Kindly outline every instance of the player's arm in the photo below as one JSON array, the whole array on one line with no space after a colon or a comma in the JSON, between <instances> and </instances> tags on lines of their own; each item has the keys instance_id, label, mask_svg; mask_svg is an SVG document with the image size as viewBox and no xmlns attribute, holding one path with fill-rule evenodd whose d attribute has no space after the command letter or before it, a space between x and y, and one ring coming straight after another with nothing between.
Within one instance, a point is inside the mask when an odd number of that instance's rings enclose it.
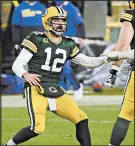
<instances>
[{"instance_id":1,"label":"player's arm","mask_svg":"<svg viewBox=\"0 0 135 146\"><path fill-rule=\"evenodd\" d=\"M134 60L134 50L128 50L130 51L121 52L118 54L118 58L119 60L123 59L127 59Z\"/></svg>"},{"instance_id":2,"label":"player's arm","mask_svg":"<svg viewBox=\"0 0 135 146\"><path fill-rule=\"evenodd\" d=\"M12 69L17 76L21 78L24 76L22 75L28 72L24 69L25 64L26 66L27 64L30 60L32 58L33 54L29 52L29 51L24 48L23 48L18 56L14 62L12 66Z\"/></svg>"},{"instance_id":3,"label":"player's arm","mask_svg":"<svg viewBox=\"0 0 135 146\"><path fill-rule=\"evenodd\" d=\"M107 56L107 58L108 62L113 61L119 61L123 59L127 59L134 60L134 50L130 50L122 52L116 51L112 51L105 53L103 53L103 56Z\"/></svg>"},{"instance_id":4,"label":"player's arm","mask_svg":"<svg viewBox=\"0 0 135 146\"><path fill-rule=\"evenodd\" d=\"M27 65L27 64L30 60L32 58L33 54L29 52L29 51L24 48L23 48L20 53L16 59L13 64L12 69L16 75L20 77L20 78L24 78L31 86L35 85L39 85L40 79L38 77L41 75L33 74L30 73L24 69L24 66Z\"/></svg>"},{"instance_id":5,"label":"player's arm","mask_svg":"<svg viewBox=\"0 0 135 146\"><path fill-rule=\"evenodd\" d=\"M26 39L25 38L21 44L22 50L16 59L13 64L12 69L16 75L20 77L20 78L24 78L31 86L35 85L39 85L39 83L37 83L41 80L38 77L41 75L33 74L30 73L24 69L24 65L27 65L30 60L34 55L37 51L37 49L34 42L32 40L35 38L32 36L27 36Z\"/></svg>"},{"instance_id":6,"label":"player's arm","mask_svg":"<svg viewBox=\"0 0 135 146\"><path fill-rule=\"evenodd\" d=\"M132 25L131 22L126 21L122 22L121 27L118 43L117 41L117 43L115 49L114 47L114 51L121 51L119 52L127 51L130 45L130 43L132 40L134 34L134 30ZM123 61L119 61L117 62L112 62L113 67L114 66L116 66L120 67L120 65L121 65Z\"/></svg>"},{"instance_id":7,"label":"player's arm","mask_svg":"<svg viewBox=\"0 0 135 146\"><path fill-rule=\"evenodd\" d=\"M93 68L103 65L105 63L106 57L105 56L99 57L90 57L85 55L81 53L80 53L77 55L72 59L70 60L73 62L87 68Z\"/></svg>"},{"instance_id":8,"label":"player's arm","mask_svg":"<svg viewBox=\"0 0 135 146\"><path fill-rule=\"evenodd\" d=\"M24 76L22 75L27 72L24 68L24 65L28 65L27 64L33 56L34 54L35 52L36 54L37 48L34 41L35 35L34 33L29 33L31 34L28 34L24 40L22 42L20 46L20 47L22 50L14 62L12 68L16 75L20 77L20 78Z\"/></svg>"},{"instance_id":9,"label":"player's arm","mask_svg":"<svg viewBox=\"0 0 135 146\"><path fill-rule=\"evenodd\" d=\"M119 39L117 43L115 49L114 47L114 51L119 51L124 52L122 51L127 51L130 45L130 43L132 40L134 33L133 24L134 26L133 22L133 18L134 14L133 10L128 9L123 11L122 12L120 15L121 28L119 36ZM118 61L120 62L112 62L112 66L113 65L112 67L113 69L113 66L117 66L120 67L120 65L121 65L123 61Z\"/></svg>"},{"instance_id":10,"label":"player's arm","mask_svg":"<svg viewBox=\"0 0 135 146\"><path fill-rule=\"evenodd\" d=\"M133 17L132 10L125 10L121 13L120 18L120 22L122 22L121 27L120 33L119 35L119 39L117 43L115 49L114 47L114 51L121 51L119 52L127 51L130 45L130 43L132 40L134 34L133 23L132 25L133 21L132 23ZM116 75L119 70L119 68L123 62L123 60L115 62L112 62L112 69L109 70L109 74L107 82L106 80L106 85L112 87L115 85Z\"/></svg>"},{"instance_id":11,"label":"player's arm","mask_svg":"<svg viewBox=\"0 0 135 146\"><path fill-rule=\"evenodd\" d=\"M72 45L70 54L70 58L72 62L80 65L87 68L94 68L100 66L105 63L107 57L106 56L98 57L90 57L85 55L81 53L80 54L80 49L79 49L74 41L72 41Z\"/></svg>"}]
</instances>

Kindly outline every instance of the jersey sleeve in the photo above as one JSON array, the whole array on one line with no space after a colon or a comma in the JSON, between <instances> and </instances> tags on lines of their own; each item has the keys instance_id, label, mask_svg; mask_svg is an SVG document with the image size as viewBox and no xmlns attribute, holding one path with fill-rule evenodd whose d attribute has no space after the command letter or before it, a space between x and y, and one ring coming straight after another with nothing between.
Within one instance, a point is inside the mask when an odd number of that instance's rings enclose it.
<instances>
[{"instance_id":1,"label":"jersey sleeve","mask_svg":"<svg viewBox=\"0 0 135 146\"><path fill-rule=\"evenodd\" d=\"M133 15L134 17L133 13L134 13L132 9L128 9L123 11L122 11L120 15L120 22L122 22L127 21L132 23L133 21Z\"/></svg>"},{"instance_id":2,"label":"jersey sleeve","mask_svg":"<svg viewBox=\"0 0 135 146\"><path fill-rule=\"evenodd\" d=\"M33 54L37 53L38 48L37 47L37 41L36 43L37 38L36 40L37 35L33 32L32 32L28 34L22 42L20 47L23 48L27 49L27 50Z\"/></svg>"},{"instance_id":3,"label":"jersey sleeve","mask_svg":"<svg viewBox=\"0 0 135 146\"><path fill-rule=\"evenodd\" d=\"M80 53L80 50L73 39L71 39L72 43L71 41L70 54L69 58L70 57L71 60L73 58Z\"/></svg>"}]
</instances>

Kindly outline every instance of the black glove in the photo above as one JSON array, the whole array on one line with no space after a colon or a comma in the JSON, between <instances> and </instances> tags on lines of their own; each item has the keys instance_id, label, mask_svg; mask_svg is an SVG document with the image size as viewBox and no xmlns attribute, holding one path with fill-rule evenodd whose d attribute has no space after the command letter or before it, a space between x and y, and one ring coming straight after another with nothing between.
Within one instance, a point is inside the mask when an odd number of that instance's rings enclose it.
<instances>
[{"instance_id":1,"label":"black glove","mask_svg":"<svg viewBox=\"0 0 135 146\"><path fill-rule=\"evenodd\" d=\"M109 71L109 75L107 81L105 82L105 86L114 87L115 85L115 83L117 75L116 75L118 71L113 69L112 69L110 70Z\"/></svg>"}]
</instances>

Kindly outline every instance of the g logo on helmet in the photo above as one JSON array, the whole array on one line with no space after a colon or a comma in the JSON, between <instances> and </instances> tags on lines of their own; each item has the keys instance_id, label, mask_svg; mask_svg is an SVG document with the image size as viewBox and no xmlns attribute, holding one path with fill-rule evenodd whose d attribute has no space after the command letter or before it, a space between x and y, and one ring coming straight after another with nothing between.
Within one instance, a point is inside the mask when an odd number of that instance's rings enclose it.
<instances>
[{"instance_id":1,"label":"g logo on helmet","mask_svg":"<svg viewBox=\"0 0 135 146\"><path fill-rule=\"evenodd\" d=\"M42 16L43 16L47 15L48 11L47 9Z\"/></svg>"},{"instance_id":2,"label":"g logo on helmet","mask_svg":"<svg viewBox=\"0 0 135 146\"><path fill-rule=\"evenodd\" d=\"M50 86L49 88L50 92L57 93L58 91L54 86Z\"/></svg>"}]
</instances>

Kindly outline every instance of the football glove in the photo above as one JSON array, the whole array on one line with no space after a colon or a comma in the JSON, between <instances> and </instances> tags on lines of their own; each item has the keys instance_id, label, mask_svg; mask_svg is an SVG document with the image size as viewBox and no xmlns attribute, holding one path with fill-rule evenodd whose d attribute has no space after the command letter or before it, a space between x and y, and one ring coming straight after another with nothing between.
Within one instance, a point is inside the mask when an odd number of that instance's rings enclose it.
<instances>
[{"instance_id":1,"label":"football glove","mask_svg":"<svg viewBox=\"0 0 135 146\"><path fill-rule=\"evenodd\" d=\"M107 80L104 85L110 87L114 87L115 85L115 83L117 75L116 75L118 71L117 71L113 69L109 70L109 75Z\"/></svg>"},{"instance_id":2,"label":"football glove","mask_svg":"<svg viewBox=\"0 0 135 146\"><path fill-rule=\"evenodd\" d=\"M119 61L120 60L119 57L119 53L121 52L115 51L109 51L111 52L106 52L100 55L103 56L107 56L107 60L108 62L113 61Z\"/></svg>"}]
</instances>

